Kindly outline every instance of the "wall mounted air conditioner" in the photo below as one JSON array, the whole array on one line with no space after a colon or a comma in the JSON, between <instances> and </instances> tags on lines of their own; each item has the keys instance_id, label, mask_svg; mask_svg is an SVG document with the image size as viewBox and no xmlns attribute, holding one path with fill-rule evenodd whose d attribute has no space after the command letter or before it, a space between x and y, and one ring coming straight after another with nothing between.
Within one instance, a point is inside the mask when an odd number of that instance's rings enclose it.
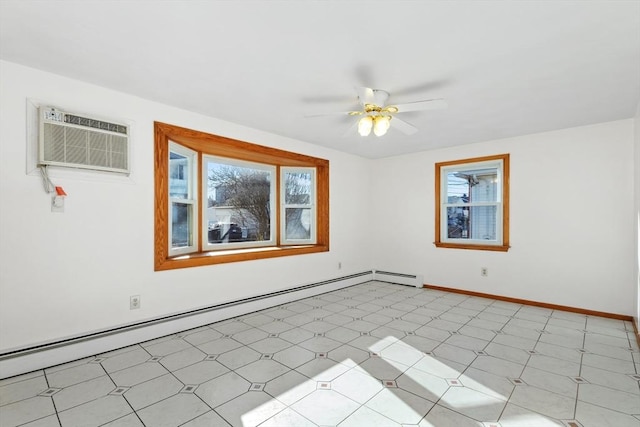
<instances>
[{"instance_id":1,"label":"wall mounted air conditioner","mask_svg":"<svg viewBox=\"0 0 640 427\"><path fill-rule=\"evenodd\" d=\"M64 112L51 107L39 107L39 129L38 164L113 172L129 174L129 128L126 124L110 122L77 114Z\"/></svg>"}]
</instances>

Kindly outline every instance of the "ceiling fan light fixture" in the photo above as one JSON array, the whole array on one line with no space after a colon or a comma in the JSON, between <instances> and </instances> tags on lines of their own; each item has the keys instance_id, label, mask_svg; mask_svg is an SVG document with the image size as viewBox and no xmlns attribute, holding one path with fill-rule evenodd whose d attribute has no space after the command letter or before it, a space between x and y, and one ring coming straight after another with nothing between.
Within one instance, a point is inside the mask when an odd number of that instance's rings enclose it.
<instances>
[{"instance_id":1,"label":"ceiling fan light fixture","mask_svg":"<svg viewBox=\"0 0 640 427\"><path fill-rule=\"evenodd\" d=\"M374 118L368 115L361 118L358 123L358 133L362 136L368 136L371 132L371 131L374 126Z\"/></svg>"},{"instance_id":2,"label":"ceiling fan light fixture","mask_svg":"<svg viewBox=\"0 0 640 427\"><path fill-rule=\"evenodd\" d=\"M388 115L379 115L374 118L373 131L376 136L382 136L386 134L390 126L390 121L392 117Z\"/></svg>"},{"instance_id":3,"label":"ceiling fan light fixture","mask_svg":"<svg viewBox=\"0 0 640 427\"><path fill-rule=\"evenodd\" d=\"M400 113L438 109L442 109L447 107L447 103L441 98L410 102L408 103L387 105L390 94L386 91L364 87L355 87L361 109L352 111L347 111L318 115L326 115L339 114L337 115L359 116L356 123L352 122L351 126L345 135L351 135L353 131L353 127L357 127L359 135L367 137L373 131L375 135L379 137L386 134L390 126L391 119L395 117L394 124L395 129L405 135L413 135L419 130L411 124L394 115Z\"/></svg>"}]
</instances>

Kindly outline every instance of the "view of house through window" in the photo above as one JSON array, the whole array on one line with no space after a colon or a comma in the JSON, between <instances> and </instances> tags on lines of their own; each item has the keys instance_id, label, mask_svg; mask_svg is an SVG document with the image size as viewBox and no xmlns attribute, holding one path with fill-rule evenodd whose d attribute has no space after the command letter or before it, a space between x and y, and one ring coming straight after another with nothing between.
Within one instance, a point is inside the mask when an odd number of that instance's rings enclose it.
<instances>
[{"instance_id":1,"label":"view of house through window","mask_svg":"<svg viewBox=\"0 0 640 427\"><path fill-rule=\"evenodd\" d=\"M315 211L313 202L315 194L315 175L313 169L296 169L290 170L288 168L284 170L284 176L283 185L285 221L284 222L284 237L285 241L313 241L315 218Z\"/></svg>"},{"instance_id":2,"label":"view of house through window","mask_svg":"<svg viewBox=\"0 0 640 427\"><path fill-rule=\"evenodd\" d=\"M275 200L275 167L256 164L242 163L228 159L205 156L204 162L206 171L206 192L207 206L206 211L207 241L209 245L216 245L223 246L230 243L253 242L259 242L263 244L269 244L274 242L273 229L275 210L273 205Z\"/></svg>"},{"instance_id":3,"label":"view of house through window","mask_svg":"<svg viewBox=\"0 0 640 427\"><path fill-rule=\"evenodd\" d=\"M175 144L171 144L169 159L169 183L170 215L171 221L170 234L171 250L175 253L183 253L195 249L197 236L194 232L194 216L197 205L197 199L195 195L194 169L195 155L193 151Z\"/></svg>"},{"instance_id":4,"label":"view of house through window","mask_svg":"<svg viewBox=\"0 0 640 427\"><path fill-rule=\"evenodd\" d=\"M488 168L486 169L456 170L447 172L446 178L447 188L447 225L446 234L448 239L477 239L493 241L497 239L496 219L497 215L499 177L497 168Z\"/></svg>"},{"instance_id":5,"label":"view of house through window","mask_svg":"<svg viewBox=\"0 0 640 427\"><path fill-rule=\"evenodd\" d=\"M328 215L328 187L329 165L327 160L243 142L156 122L156 269L179 268L235 261L327 251L329 238Z\"/></svg>"},{"instance_id":6,"label":"view of house through window","mask_svg":"<svg viewBox=\"0 0 640 427\"><path fill-rule=\"evenodd\" d=\"M468 249L508 250L508 155L501 155L436 164L437 187L436 192L436 203L437 209L436 220L436 245L443 247L460 247Z\"/></svg>"}]
</instances>

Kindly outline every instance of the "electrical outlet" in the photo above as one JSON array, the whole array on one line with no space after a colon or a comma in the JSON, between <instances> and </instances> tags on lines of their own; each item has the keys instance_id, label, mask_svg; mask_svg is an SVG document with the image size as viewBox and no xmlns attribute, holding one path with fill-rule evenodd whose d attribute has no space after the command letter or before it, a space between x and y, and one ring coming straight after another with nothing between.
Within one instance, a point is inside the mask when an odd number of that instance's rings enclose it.
<instances>
[{"instance_id":1,"label":"electrical outlet","mask_svg":"<svg viewBox=\"0 0 640 427\"><path fill-rule=\"evenodd\" d=\"M139 309L140 307L141 302L140 295L135 295L130 297L130 310Z\"/></svg>"},{"instance_id":2,"label":"electrical outlet","mask_svg":"<svg viewBox=\"0 0 640 427\"><path fill-rule=\"evenodd\" d=\"M481 270L481 276L486 277L488 276L488 268L484 267L482 267Z\"/></svg>"},{"instance_id":3,"label":"electrical outlet","mask_svg":"<svg viewBox=\"0 0 640 427\"><path fill-rule=\"evenodd\" d=\"M340 262L338 262L338 269L340 270L342 267L342 263Z\"/></svg>"},{"instance_id":4,"label":"electrical outlet","mask_svg":"<svg viewBox=\"0 0 640 427\"><path fill-rule=\"evenodd\" d=\"M55 195L53 197L52 195L51 206L51 212L58 213L64 213L64 197Z\"/></svg>"}]
</instances>

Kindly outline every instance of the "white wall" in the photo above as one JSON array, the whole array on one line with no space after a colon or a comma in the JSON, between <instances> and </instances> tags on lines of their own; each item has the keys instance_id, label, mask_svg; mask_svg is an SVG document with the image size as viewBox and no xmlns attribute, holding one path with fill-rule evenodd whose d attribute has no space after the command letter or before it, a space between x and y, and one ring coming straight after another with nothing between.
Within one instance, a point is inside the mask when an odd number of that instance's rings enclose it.
<instances>
[{"instance_id":1,"label":"white wall","mask_svg":"<svg viewBox=\"0 0 640 427\"><path fill-rule=\"evenodd\" d=\"M636 306L635 317L637 329L640 331L640 104L639 102L636 112L634 123L634 211L634 223L635 229L633 234L634 238L634 245L635 253L633 270L635 278L635 298Z\"/></svg>"},{"instance_id":2,"label":"white wall","mask_svg":"<svg viewBox=\"0 0 640 427\"><path fill-rule=\"evenodd\" d=\"M374 265L378 268L424 275L425 282L429 284L620 314L636 315L637 306L633 299L636 281L632 274L634 261L633 216L633 119L432 151L377 160L373 169L373 215L375 224L388 224L375 245ZM508 253L438 248L434 247L434 163L501 153L511 153L510 242L512 246ZM480 277L480 267L488 267L488 277Z\"/></svg>"},{"instance_id":3,"label":"white wall","mask_svg":"<svg viewBox=\"0 0 640 427\"><path fill-rule=\"evenodd\" d=\"M296 140L277 136L7 62L0 62L0 311L0 352L97 330L371 269L369 219L370 161ZM328 159L330 163L331 252L160 272L153 271L153 124L154 120ZM44 191L38 174L26 174L27 99L40 100L68 110L132 122L131 158L133 171L130 178L115 178L100 174L65 170L51 171L52 180L67 191L65 214L50 213L50 198ZM129 311L130 295L141 295L141 309Z\"/></svg>"}]
</instances>

